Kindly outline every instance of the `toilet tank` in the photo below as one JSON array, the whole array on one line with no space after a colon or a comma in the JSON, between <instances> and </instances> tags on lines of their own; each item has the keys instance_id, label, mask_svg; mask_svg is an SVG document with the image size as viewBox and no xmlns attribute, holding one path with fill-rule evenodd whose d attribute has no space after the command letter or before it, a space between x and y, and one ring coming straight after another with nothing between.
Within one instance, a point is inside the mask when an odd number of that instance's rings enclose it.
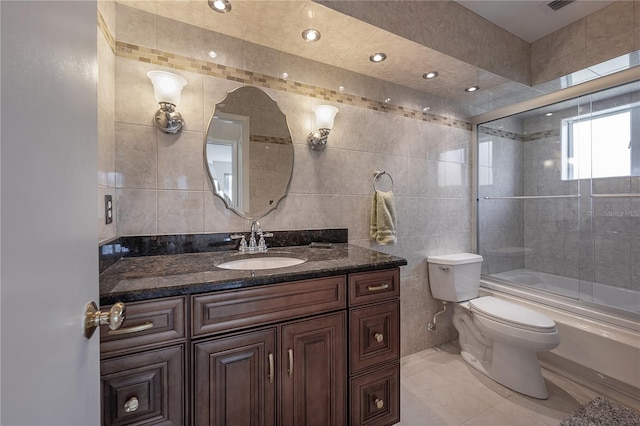
<instances>
[{"instance_id":1,"label":"toilet tank","mask_svg":"<svg viewBox=\"0 0 640 426\"><path fill-rule=\"evenodd\" d=\"M465 253L431 256L427 257L428 265L429 279L432 296L436 299L445 301L458 302L472 299L478 297L480 282L482 256L475 254Z\"/></svg>"}]
</instances>

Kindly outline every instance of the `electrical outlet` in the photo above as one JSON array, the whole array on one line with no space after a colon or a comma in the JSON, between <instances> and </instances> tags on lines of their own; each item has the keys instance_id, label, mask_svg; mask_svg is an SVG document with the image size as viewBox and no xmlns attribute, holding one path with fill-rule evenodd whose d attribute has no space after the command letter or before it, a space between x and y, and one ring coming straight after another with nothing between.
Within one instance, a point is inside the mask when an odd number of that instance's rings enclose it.
<instances>
[{"instance_id":1,"label":"electrical outlet","mask_svg":"<svg viewBox=\"0 0 640 426\"><path fill-rule=\"evenodd\" d=\"M113 221L113 206L112 195L105 195L105 224L111 224Z\"/></svg>"}]
</instances>

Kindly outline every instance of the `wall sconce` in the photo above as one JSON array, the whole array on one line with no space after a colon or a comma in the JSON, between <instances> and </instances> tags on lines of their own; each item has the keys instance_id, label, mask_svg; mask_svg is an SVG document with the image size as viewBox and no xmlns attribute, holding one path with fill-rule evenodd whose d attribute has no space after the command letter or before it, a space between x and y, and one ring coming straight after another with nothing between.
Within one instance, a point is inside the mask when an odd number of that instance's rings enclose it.
<instances>
[{"instance_id":1,"label":"wall sconce","mask_svg":"<svg viewBox=\"0 0 640 426\"><path fill-rule=\"evenodd\" d=\"M182 88L188 83L185 79L177 75L163 71L149 71L147 75L153 83L155 97L161 108L155 114L153 120L156 127L166 133L175 134L180 132L185 123L180 113L174 110L180 101Z\"/></svg>"},{"instance_id":2,"label":"wall sconce","mask_svg":"<svg viewBox=\"0 0 640 426\"><path fill-rule=\"evenodd\" d=\"M333 127L335 116L338 113L339 109L333 106L327 105L318 105L313 108L316 118L316 123L319 130L312 131L308 136L307 140L313 150L321 151L325 149L327 143L327 139L331 129Z\"/></svg>"}]
</instances>

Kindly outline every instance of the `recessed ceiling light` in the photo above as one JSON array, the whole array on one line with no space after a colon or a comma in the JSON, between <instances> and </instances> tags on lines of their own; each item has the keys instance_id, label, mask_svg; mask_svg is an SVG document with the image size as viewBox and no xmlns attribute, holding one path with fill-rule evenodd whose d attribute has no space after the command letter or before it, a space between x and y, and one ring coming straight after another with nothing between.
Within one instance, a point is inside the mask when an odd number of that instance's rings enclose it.
<instances>
[{"instance_id":1,"label":"recessed ceiling light","mask_svg":"<svg viewBox=\"0 0 640 426\"><path fill-rule=\"evenodd\" d=\"M384 61L386 58L387 57L385 53L375 53L370 56L370 61L378 63Z\"/></svg>"},{"instance_id":2,"label":"recessed ceiling light","mask_svg":"<svg viewBox=\"0 0 640 426\"><path fill-rule=\"evenodd\" d=\"M553 115L553 113L551 112L549 112L544 115L548 117L549 117Z\"/></svg>"},{"instance_id":3,"label":"recessed ceiling light","mask_svg":"<svg viewBox=\"0 0 640 426\"><path fill-rule=\"evenodd\" d=\"M315 29L307 29L302 32L302 36L304 40L310 42L314 42L320 39L321 35L319 31Z\"/></svg>"},{"instance_id":4,"label":"recessed ceiling light","mask_svg":"<svg viewBox=\"0 0 640 426\"><path fill-rule=\"evenodd\" d=\"M226 13L230 11L231 9L231 3L227 0L208 0L208 5L215 11L219 13Z\"/></svg>"},{"instance_id":5,"label":"recessed ceiling light","mask_svg":"<svg viewBox=\"0 0 640 426\"><path fill-rule=\"evenodd\" d=\"M474 92L479 90L479 86L472 86L465 88L465 92Z\"/></svg>"},{"instance_id":6,"label":"recessed ceiling light","mask_svg":"<svg viewBox=\"0 0 640 426\"><path fill-rule=\"evenodd\" d=\"M208 56L213 59L214 59L218 56L216 52L212 50L208 52Z\"/></svg>"},{"instance_id":7,"label":"recessed ceiling light","mask_svg":"<svg viewBox=\"0 0 640 426\"><path fill-rule=\"evenodd\" d=\"M423 78L426 79L431 79L435 78L440 74L436 71L430 71L424 74L423 73Z\"/></svg>"}]
</instances>

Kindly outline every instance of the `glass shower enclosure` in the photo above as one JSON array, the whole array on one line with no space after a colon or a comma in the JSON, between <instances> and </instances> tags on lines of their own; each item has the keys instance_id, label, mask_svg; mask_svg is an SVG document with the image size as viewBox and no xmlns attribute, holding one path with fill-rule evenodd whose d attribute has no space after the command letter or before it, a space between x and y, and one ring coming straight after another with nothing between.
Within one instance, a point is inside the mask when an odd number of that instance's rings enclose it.
<instances>
[{"instance_id":1,"label":"glass shower enclosure","mask_svg":"<svg viewBox=\"0 0 640 426\"><path fill-rule=\"evenodd\" d=\"M477 128L477 225L478 251L484 258L482 275L489 278L575 300L634 316L640 314L640 80L609 89L479 124Z\"/></svg>"}]
</instances>

